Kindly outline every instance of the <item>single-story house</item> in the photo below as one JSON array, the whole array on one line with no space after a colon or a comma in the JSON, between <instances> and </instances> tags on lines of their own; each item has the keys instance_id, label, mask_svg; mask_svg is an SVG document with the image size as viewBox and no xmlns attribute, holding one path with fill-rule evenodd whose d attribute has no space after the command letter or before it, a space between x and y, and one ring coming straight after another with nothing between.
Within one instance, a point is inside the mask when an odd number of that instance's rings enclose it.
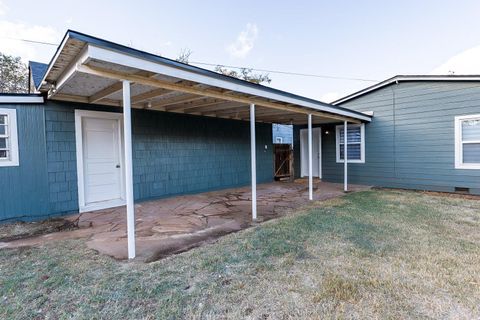
<instances>
[{"instance_id":1,"label":"single-story house","mask_svg":"<svg viewBox=\"0 0 480 320\"><path fill-rule=\"evenodd\" d=\"M333 105L342 107L372 115L372 121L359 124L350 124L348 128L348 146L347 157L349 182L384 187L451 192L461 192L480 195L480 76L449 75L445 76L419 75L413 76L399 75L335 101ZM320 176L323 181L336 182L342 181L344 174L341 169L343 165L344 146L343 126L339 124L324 124L313 128L314 157L314 176ZM297 176L308 176L307 131L304 126L295 125L294 130L294 144L296 172Z\"/></svg>"},{"instance_id":2,"label":"single-story house","mask_svg":"<svg viewBox=\"0 0 480 320\"><path fill-rule=\"evenodd\" d=\"M297 177L308 177L309 200L313 198L313 179L317 177L325 181L343 182L346 191L349 182L376 186L480 194L480 76L397 76L328 104L294 94L230 77L77 32L68 30L50 63L30 63L30 94L0 94L0 221L41 219L45 217L126 205L129 257L135 257L134 202L175 195L251 185L252 219L256 219L256 184L274 180L272 124L293 125L294 171Z\"/></svg>"},{"instance_id":3,"label":"single-story house","mask_svg":"<svg viewBox=\"0 0 480 320\"><path fill-rule=\"evenodd\" d=\"M247 185L251 184L252 220L257 218L256 182L273 181L272 124L307 125L310 129L315 125L354 123L359 125L373 121L371 115L230 77L74 31L68 30L49 64L30 63L30 94L0 94L0 195L0 221L41 219L48 216L88 211L126 204L127 213L128 255L135 258L134 201ZM310 165L309 186L309 200L313 197L313 169ZM311 158L315 147L310 143L308 150ZM347 171L347 163L340 170Z\"/></svg>"}]
</instances>

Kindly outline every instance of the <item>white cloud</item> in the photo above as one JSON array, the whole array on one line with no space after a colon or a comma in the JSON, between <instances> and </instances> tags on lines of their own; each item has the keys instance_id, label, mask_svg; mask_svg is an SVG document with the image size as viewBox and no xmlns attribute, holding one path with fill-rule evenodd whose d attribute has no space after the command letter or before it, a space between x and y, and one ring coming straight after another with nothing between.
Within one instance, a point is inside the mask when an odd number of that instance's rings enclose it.
<instances>
[{"instance_id":1,"label":"white cloud","mask_svg":"<svg viewBox=\"0 0 480 320\"><path fill-rule=\"evenodd\" d=\"M248 54L253 48L259 32L258 27L254 24L246 24L246 29L240 32L236 40L227 47L227 52L232 56L236 58L245 58Z\"/></svg>"},{"instance_id":2,"label":"white cloud","mask_svg":"<svg viewBox=\"0 0 480 320\"><path fill-rule=\"evenodd\" d=\"M13 39L25 39L52 43L56 43L59 41L60 37L59 33L53 28L49 26L30 25L19 22L0 21L0 52L16 56L20 56L24 61L33 60L43 62L48 62L55 51L56 47L47 45L37 44L15 40Z\"/></svg>"},{"instance_id":3,"label":"white cloud","mask_svg":"<svg viewBox=\"0 0 480 320\"><path fill-rule=\"evenodd\" d=\"M319 100L323 102L330 103L336 100L337 100L343 96L338 92L329 92L322 95Z\"/></svg>"},{"instance_id":4,"label":"white cloud","mask_svg":"<svg viewBox=\"0 0 480 320\"><path fill-rule=\"evenodd\" d=\"M1 0L0 1L0 16L5 15L7 13L8 9L7 5Z\"/></svg>"},{"instance_id":5,"label":"white cloud","mask_svg":"<svg viewBox=\"0 0 480 320\"><path fill-rule=\"evenodd\" d=\"M452 73L457 74L480 74L480 46L477 46L466 50L458 54L447 60L447 61L431 71L431 74L439 74L439 75Z\"/></svg>"}]
</instances>

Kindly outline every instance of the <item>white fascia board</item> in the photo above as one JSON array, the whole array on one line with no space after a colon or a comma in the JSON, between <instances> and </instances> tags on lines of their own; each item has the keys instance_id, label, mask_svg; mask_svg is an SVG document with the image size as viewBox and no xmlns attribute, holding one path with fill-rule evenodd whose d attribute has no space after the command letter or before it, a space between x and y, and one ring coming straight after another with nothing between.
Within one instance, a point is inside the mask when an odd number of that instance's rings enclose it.
<instances>
[{"instance_id":1,"label":"white fascia board","mask_svg":"<svg viewBox=\"0 0 480 320\"><path fill-rule=\"evenodd\" d=\"M387 80L386 80L358 92L339 99L331 103L333 105L338 105L362 95L366 94L370 92L391 84L400 82L405 81L480 81L480 76L456 76L458 77L450 76L428 76L430 77L422 76L398 76Z\"/></svg>"},{"instance_id":2,"label":"white fascia board","mask_svg":"<svg viewBox=\"0 0 480 320\"><path fill-rule=\"evenodd\" d=\"M58 76L54 89L55 87L56 92L58 92L73 76L77 70L77 65L85 64L88 60L88 51L85 47L78 55L68 66L59 77Z\"/></svg>"},{"instance_id":3,"label":"white fascia board","mask_svg":"<svg viewBox=\"0 0 480 320\"><path fill-rule=\"evenodd\" d=\"M301 106L315 110L327 112L343 116L370 122L372 117L362 115L346 110L339 110L336 108L325 105L317 104L299 99L288 97L278 93L268 92L262 89L230 82L229 80L218 79L186 70L150 61L126 54L89 44L88 47L88 58L113 63L137 69L149 71L198 83L221 88L228 90L239 92L260 97L284 102Z\"/></svg>"},{"instance_id":4,"label":"white fascia board","mask_svg":"<svg viewBox=\"0 0 480 320\"><path fill-rule=\"evenodd\" d=\"M9 103L13 104L26 103L43 103L44 101L43 97L35 95L36 96L26 96L10 95L6 95L4 96L0 95L0 103Z\"/></svg>"},{"instance_id":5,"label":"white fascia board","mask_svg":"<svg viewBox=\"0 0 480 320\"><path fill-rule=\"evenodd\" d=\"M45 83L46 79L54 65L69 39L70 37L68 32L67 34L60 45L50 63L40 83L38 88L35 88L40 91L40 90L44 85L44 81Z\"/></svg>"}]
</instances>

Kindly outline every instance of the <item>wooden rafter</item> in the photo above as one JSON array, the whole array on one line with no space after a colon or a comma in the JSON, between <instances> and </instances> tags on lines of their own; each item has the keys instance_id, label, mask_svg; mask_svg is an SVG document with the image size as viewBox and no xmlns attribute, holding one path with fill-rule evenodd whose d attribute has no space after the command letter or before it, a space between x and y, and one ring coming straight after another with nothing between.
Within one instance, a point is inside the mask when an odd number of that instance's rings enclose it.
<instances>
[{"instance_id":1,"label":"wooden rafter","mask_svg":"<svg viewBox=\"0 0 480 320\"><path fill-rule=\"evenodd\" d=\"M181 83L173 83L137 75L95 67L84 65L77 65L77 71L113 79L121 79L153 87L161 88L193 94L239 102L248 104L253 103L259 106L286 111L306 114L344 121L347 120L358 124L359 120L355 119L306 108L298 108L285 105L285 104L268 101L264 99L255 97L251 98L241 96L237 96L230 93L221 92L210 88L196 88L192 86Z\"/></svg>"},{"instance_id":2,"label":"wooden rafter","mask_svg":"<svg viewBox=\"0 0 480 320\"><path fill-rule=\"evenodd\" d=\"M169 110L168 106L176 104L200 100L205 99L203 96L188 94L189 95L184 95L170 99L163 101L164 100L155 103L154 106L157 107L166 107L167 112Z\"/></svg>"},{"instance_id":3,"label":"wooden rafter","mask_svg":"<svg viewBox=\"0 0 480 320\"><path fill-rule=\"evenodd\" d=\"M88 102L90 103L94 103L103 99L114 93L119 92L122 88L122 82L117 82L105 88L96 93L89 97L88 98Z\"/></svg>"},{"instance_id":4,"label":"wooden rafter","mask_svg":"<svg viewBox=\"0 0 480 320\"><path fill-rule=\"evenodd\" d=\"M139 103L152 98L161 96L172 92L173 91L161 88L157 88L157 89L152 90L136 95L131 98L132 104Z\"/></svg>"}]
</instances>

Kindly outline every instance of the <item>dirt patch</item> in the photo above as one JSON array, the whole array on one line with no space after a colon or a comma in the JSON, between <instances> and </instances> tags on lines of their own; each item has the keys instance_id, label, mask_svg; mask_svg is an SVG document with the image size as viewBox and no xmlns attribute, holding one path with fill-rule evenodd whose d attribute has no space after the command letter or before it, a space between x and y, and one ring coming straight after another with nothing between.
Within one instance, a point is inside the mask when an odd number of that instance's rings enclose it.
<instances>
[{"instance_id":1,"label":"dirt patch","mask_svg":"<svg viewBox=\"0 0 480 320\"><path fill-rule=\"evenodd\" d=\"M64 231L68 231L78 229L79 218L72 221L61 218L56 218L37 222L20 222L9 224L4 224L0 225L0 242L4 242L11 241L33 237L51 233L56 232Z\"/></svg>"}]
</instances>

